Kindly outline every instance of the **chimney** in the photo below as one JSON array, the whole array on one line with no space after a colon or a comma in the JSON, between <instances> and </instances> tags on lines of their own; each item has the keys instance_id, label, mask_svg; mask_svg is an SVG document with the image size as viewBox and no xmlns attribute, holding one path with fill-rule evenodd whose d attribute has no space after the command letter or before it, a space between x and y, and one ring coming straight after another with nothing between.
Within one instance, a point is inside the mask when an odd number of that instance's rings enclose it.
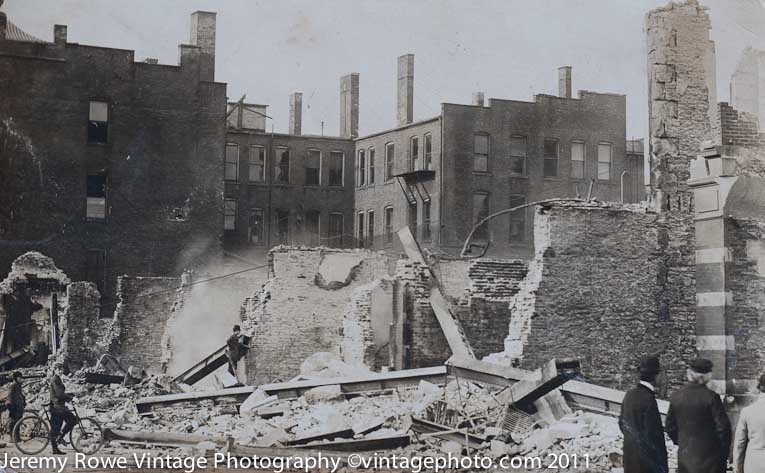
<instances>
[{"instance_id":1,"label":"chimney","mask_svg":"<svg viewBox=\"0 0 765 473\"><path fill-rule=\"evenodd\" d=\"M559 97L564 98L572 98L572 89L571 74L572 70L571 66L563 66L558 68L559 80Z\"/></svg>"},{"instance_id":2,"label":"chimney","mask_svg":"<svg viewBox=\"0 0 765 473\"><path fill-rule=\"evenodd\" d=\"M4 40L6 38L7 30L7 18L5 13L1 11L0 12L0 40ZM0 6L2 3L2 1L0 1Z\"/></svg>"},{"instance_id":3,"label":"chimney","mask_svg":"<svg viewBox=\"0 0 765 473\"><path fill-rule=\"evenodd\" d=\"M302 93L295 92L290 95L289 112L289 134L294 135L301 135L302 127Z\"/></svg>"},{"instance_id":4,"label":"chimney","mask_svg":"<svg viewBox=\"0 0 765 473\"><path fill-rule=\"evenodd\" d=\"M67 25L54 25L54 42L56 46L61 47L65 46L67 42Z\"/></svg>"},{"instance_id":5,"label":"chimney","mask_svg":"<svg viewBox=\"0 0 765 473\"><path fill-rule=\"evenodd\" d=\"M397 102L397 123L399 127L413 122L413 92L414 70L414 54L406 54L398 57Z\"/></svg>"},{"instance_id":6,"label":"chimney","mask_svg":"<svg viewBox=\"0 0 765 473\"><path fill-rule=\"evenodd\" d=\"M197 11L191 14L191 22L190 43L200 47L200 80L207 81L214 81L215 69L215 47L216 25L216 13L210 12Z\"/></svg>"},{"instance_id":7,"label":"chimney","mask_svg":"<svg viewBox=\"0 0 765 473\"><path fill-rule=\"evenodd\" d=\"M482 92L474 92L472 95L472 104L475 106L479 106L483 107L484 105L484 93Z\"/></svg>"},{"instance_id":8,"label":"chimney","mask_svg":"<svg viewBox=\"0 0 765 473\"><path fill-rule=\"evenodd\" d=\"M344 138L354 138L358 137L359 108L359 73L352 73L341 77L340 84L340 136Z\"/></svg>"}]
</instances>

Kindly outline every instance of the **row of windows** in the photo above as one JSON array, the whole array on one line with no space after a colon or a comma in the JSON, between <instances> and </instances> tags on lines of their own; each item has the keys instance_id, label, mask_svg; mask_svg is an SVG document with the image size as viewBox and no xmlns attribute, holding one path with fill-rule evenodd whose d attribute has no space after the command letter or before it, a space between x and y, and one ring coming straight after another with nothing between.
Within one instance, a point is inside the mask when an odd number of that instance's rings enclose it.
<instances>
[{"instance_id":1,"label":"row of windows","mask_svg":"<svg viewBox=\"0 0 765 473\"><path fill-rule=\"evenodd\" d=\"M304 185L318 186L322 185L335 186L342 186L344 179L344 153L340 151L330 151L327 160L321 150L309 149L306 153L303 161L304 169ZM248 182L265 182L267 166L265 146L251 145L248 159ZM274 151L274 157L276 165L274 169L274 182L281 184L291 184L290 172L291 168L291 153L289 147L276 147ZM229 142L226 146L224 176L226 180L238 181L240 168L240 146ZM324 165L328 168L326 182L323 182L323 175Z\"/></svg>"},{"instance_id":2,"label":"row of windows","mask_svg":"<svg viewBox=\"0 0 765 473\"><path fill-rule=\"evenodd\" d=\"M376 234L375 229L375 210L358 211L356 226L356 235L359 247L373 248ZM419 225L417 204L410 205L408 211L408 225L412 233L416 236L418 228L422 229L419 237L424 241L429 241L432 237L431 203L428 201L423 203L422 212L422 225ZM394 222L393 224L394 210L393 206L386 206L383 211L383 243L387 246L393 244Z\"/></svg>"},{"instance_id":3,"label":"row of windows","mask_svg":"<svg viewBox=\"0 0 765 473\"><path fill-rule=\"evenodd\" d=\"M523 136L511 136L510 141L509 165L511 174L521 176L527 176L527 138ZM490 150L490 135L483 133L476 133L474 137L474 149L473 170L477 172L489 172ZM543 146L543 177L559 177L559 151L560 147L558 139L545 139ZM586 145L585 141L572 141L570 145L571 167L570 178L585 179L585 167ZM612 144L603 142L598 144L597 151L597 180L611 180Z\"/></svg>"},{"instance_id":4,"label":"row of windows","mask_svg":"<svg viewBox=\"0 0 765 473\"><path fill-rule=\"evenodd\" d=\"M422 136L422 147L420 144L420 136L414 136L410 138L409 145L408 167L409 171L426 170L431 170L433 165L432 160L432 133L427 133ZM357 171L356 176L356 186L374 185L376 181L375 167L376 163L375 159L376 153L374 146L367 149L362 149L358 151L356 166ZM395 143L385 143L385 150L383 174L384 181L389 181L393 176L393 172L395 156Z\"/></svg>"},{"instance_id":5,"label":"row of windows","mask_svg":"<svg viewBox=\"0 0 765 473\"><path fill-rule=\"evenodd\" d=\"M514 211L509 214L510 218L509 237L510 242L520 242L525 240L527 209L523 208ZM489 207L490 195L488 192L476 192L473 194L472 209L472 222L474 226L490 215L490 205ZM488 222L475 229L473 236L474 240L489 240L488 226ZM526 196L522 195L510 195L509 208L515 208L526 204Z\"/></svg>"},{"instance_id":6,"label":"row of windows","mask_svg":"<svg viewBox=\"0 0 765 473\"><path fill-rule=\"evenodd\" d=\"M321 219L321 212L317 210L309 210L302 214L304 243L314 246L324 245L342 247L343 241L344 217L342 213L334 212L329 214L327 242L321 236L324 230ZM248 227L248 242L258 245L265 244L265 211L261 208L250 209ZM290 211L286 209L275 209L273 213L275 244L290 244ZM238 201L234 199L226 199L224 210L224 230L236 230L238 226Z\"/></svg>"}]
</instances>

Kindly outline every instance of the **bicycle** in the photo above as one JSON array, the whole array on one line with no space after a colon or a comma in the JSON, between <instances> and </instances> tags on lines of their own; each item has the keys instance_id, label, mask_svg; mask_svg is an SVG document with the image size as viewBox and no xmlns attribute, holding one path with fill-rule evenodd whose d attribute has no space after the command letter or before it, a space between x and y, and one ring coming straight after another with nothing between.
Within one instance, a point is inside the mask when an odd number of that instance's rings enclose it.
<instances>
[{"instance_id":1,"label":"bicycle","mask_svg":"<svg viewBox=\"0 0 765 473\"><path fill-rule=\"evenodd\" d=\"M19 451L27 455L35 455L43 451L48 445L50 441L50 421L49 408L52 404L48 403L41 409L43 413L42 417L38 412L30 415L26 415L15 424L12 437L14 444ZM88 417L81 418L77 412L76 406L72 404L73 412L76 419L76 424L69 434L69 442L75 451L88 455L92 455L98 452L104 443L103 429L95 419Z\"/></svg>"}]
</instances>

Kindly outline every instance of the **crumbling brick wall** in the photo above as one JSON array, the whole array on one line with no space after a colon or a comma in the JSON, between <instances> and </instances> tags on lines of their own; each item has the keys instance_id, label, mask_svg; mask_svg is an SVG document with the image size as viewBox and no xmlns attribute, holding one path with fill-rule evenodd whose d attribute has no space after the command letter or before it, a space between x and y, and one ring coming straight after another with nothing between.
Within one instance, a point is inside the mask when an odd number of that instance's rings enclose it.
<instances>
[{"instance_id":1,"label":"crumbling brick wall","mask_svg":"<svg viewBox=\"0 0 765 473\"><path fill-rule=\"evenodd\" d=\"M356 289L388 275L388 262L385 254L359 250L315 249L278 247L271 251L271 278L246 304L244 311L244 327L253 332L251 348L246 358L248 383L259 384L277 379L286 380L298 374L300 365L308 356L321 351L339 353L343 335L341 330L349 304Z\"/></svg>"},{"instance_id":2,"label":"crumbling brick wall","mask_svg":"<svg viewBox=\"0 0 765 473\"><path fill-rule=\"evenodd\" d=\"M124 366L136 365L149 371L161 373L162 337L165 325L170 317L178 288L181 282L180 278L138 277L121 276L118 280L117 294L119 302L115 311L114 324L116 339L111 348L113 355L119 358Z\"/></svg>"},{"instance_id":3,"label":"crumbling brick wall","mask_svg":"<svg viewBox=\"0 0 765 473\"><path fill-rule=\"evenodd\" d=\"M99 304L100 296L95 284L88 282L75 282L67 286L67 306L60 319L59 325L61 329L61 350L60 360L66 363L70 371L75 371L84 366L94 366L101 355L98 350L110 322L99 318L100 309Z\"/></svg>"},{"instance_id":4,"label":"crumbling brick wall","mask_svg":"<svg viewBox=\"0 0 765 473\"><path fill-rule=\"evenodd\" d=\"M741 112L732 107L727 102L718 103L719 122L720 126L716 131L719 132L719 143L726 146L736 146L758 148L765 148L765 134L759 131L758 121L757 117L748 113Z\"/></svg>"},{"instance_id":5,"label":"crumbling brick wall","mask_svg":"<svg viewBox=\"0 0 765 473\"><path fill-rule=\"evenodd\" d=\"M670 387L682 384L687 360L695 355L695 317L693 307L682 306L682 298L671 301L667 312L662 305L664 287L659 276L668 270L660 257L661 251L662 227L659 215L633 206L567 206L559 205L540 210L537 217L549 237L546 248L539 247L535 262L541 264L541 278L535 291L524 293L532 310L521 364L527 368L535 368L552 358L573 357L581 360L584 375L595 383L624 390L634 384L638 359L645 354L659 352L667 375L666 380L659 389L664 396ZM693 286L674 288L679 292L694 291Z\"/></svg>"}]
</instances>

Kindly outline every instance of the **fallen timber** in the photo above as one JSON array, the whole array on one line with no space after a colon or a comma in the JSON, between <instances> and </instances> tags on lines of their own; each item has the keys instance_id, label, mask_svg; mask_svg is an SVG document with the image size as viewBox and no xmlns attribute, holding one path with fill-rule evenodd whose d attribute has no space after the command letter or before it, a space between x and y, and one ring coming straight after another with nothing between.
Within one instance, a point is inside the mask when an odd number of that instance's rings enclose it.
<instances>
[{"instance_id":1,"label":"fallen timber","mask_svg":"<svg viewBox=\"0 0 765 473\"><path fill-rule=\"evenodd\" d=\"M467 432L467 429L456 429L417 417L411 415L411 429L418 433L437 437L443 440L448 440L455 441L470 449L478 449L486 442L487 438L473 434Z\"/></svg>"},{"instance_id":2,"label":"fallen timber","mask_svg":"<svg viewBox=\"0 0 765 473\"><path fill-rule=\"evenodd\" d=\"M465 357L453 356L446 363L449 373L454 376L472 380L479 383L485 383L505 387L510 386L521 380L534 380L537 376L534 372L511 367L506 367ZM575 380L569 380L559 388L563 396L574 408L612 415L619 415L625 392ZM665 416L669 407L669 402L662 400L657 400L660 413Z\"/></svg>"},{"instance_id":3,"label":"fallen timber","mask_svg":"<svg viewBox=\"0 0 765 473\"><path fill-rule=\"evenodd\" d=\"M259 388L267 394L282 399L294 399L298 398L311 389L322 386L333 385L340 385L342 393L349 397L366 393L377 392L405 387L416 387L422 380L442 386L446 380L447 369L445 366L396 371L384 373L374 373L361 377L357 376L353 377L332 378L268 384L257 386L248 386L208 391L184 393L140 398L135 402L139 415L149 415L153 409L184 403L198 403L204 401L211 401L215 403L241 404L250 394Z\"/></svg>"}]
</instances>

